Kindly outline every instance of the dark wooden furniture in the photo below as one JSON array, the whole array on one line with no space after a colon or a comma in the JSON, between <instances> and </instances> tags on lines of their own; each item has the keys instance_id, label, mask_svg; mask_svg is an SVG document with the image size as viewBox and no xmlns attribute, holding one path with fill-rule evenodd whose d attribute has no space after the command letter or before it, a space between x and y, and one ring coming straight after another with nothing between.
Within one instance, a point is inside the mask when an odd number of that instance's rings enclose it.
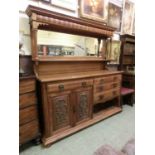
<instances>
[{"instance_id":1,"label":"dark wooden furniture","mask_svg":"<svg viewBox=\"0 0 155 155\"><path fill-rule=\"evenodd\" d=\"M41 92L40 96L42 97L43 131L43 135L42 140L45 147L60 139L76 132L95 123L115 114L121 112L120 99L121 75L122 71L109 71L105 69L105 64L107 60L104 59L104 54L102 53L96 57L87 56L83 57L51 56L42 56L38 55L37 42L37 29L62 32L81 35L94 37L98 38L100 44L101 39L106 39L112 36L115 29L112 28L99 23L98 24L82 19L75 18L39 8L33 6L29 6L26 11L30 18L31 32L32 54L32 58L34 62L35 73L37 78L39 82ZM109 101L114 101L112 102L108 102Z\"/></svg>"},{"instance_id":2,"label":"dark wooden furniture","mask_svg":"<svg viewBox=\"0 0 155 155\"><path fill-rule=\"evenodd\" d=\"M125 103L130 105L133 106L134 100L134 91L135 93L134 89L131 88L121 87L121 97L122 103Z\"/></svg>"},{"instance_id":3,"label":"dark wooden furniture","mask_svg":"<svg viewBox=\"0 0 155 155\"><path fill-rule=\"evenodd\" d=\"M122 96L123 100L121 100L125 103L131 103L129 104L133 105L135 94L135 90L134 92L135 86L135 53L135 36L130 35L126 34L125 35L121 35L121 48L120 63L119 70L123 70L122 82L122 86L123 86L122 90L124 90L126 89L125 94L121 91Z\"/></svg>"},{"instance_id":4,"label":"dark wooden furniture","mask_svg":"<svg viewBox=\"0 0 155 155\"><path fill-rule=\"evenodd\" d=\"M36 81L35 76L29 76L27 77L20 77L19 86L19 144L21 145L25 143L34 139L36 140L36 143L39 143L40 137L39 127L38 114L37 102L36 93Z\"/></svg>"},{"instance_id":5,"label":"dark wooden furniture","mask_svg":"<svg viewBox=\"0 0 155 155\"><path fill-rule=\"evenodd\" d=\"M125 35L121 35L121 43L122 43L121 47L120 64L119 69L124 71L123 76L123 80L122 78L123 84L124 87L134 88L135 86L135 74L134 70L135 64L135 36L130 35L126 34Z\"/></svg>"}]
</instances>

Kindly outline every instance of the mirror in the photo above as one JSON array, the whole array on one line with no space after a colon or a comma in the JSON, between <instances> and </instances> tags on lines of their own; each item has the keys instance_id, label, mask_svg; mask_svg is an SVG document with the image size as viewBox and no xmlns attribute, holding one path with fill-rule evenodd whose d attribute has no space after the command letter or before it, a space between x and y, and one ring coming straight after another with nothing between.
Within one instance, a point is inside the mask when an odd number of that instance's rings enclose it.
<instances>
[{"instance_id":1,"label":"mirror","mask_svg":"<svg viewBox=\"0 0 155 155\"><path fill-rule=\"evenodd\" d=\"M98 55L98 49L100 52L101 48L97 47L99 46L98 39L96 38L82 36L69 34L65 33L55 32L42 30L38 30L37 36L38 54L40 56L90 56L101 57L99 53ZM101 44L102 46L102 42L101 40Z\"/></svg>"}]
</instances>

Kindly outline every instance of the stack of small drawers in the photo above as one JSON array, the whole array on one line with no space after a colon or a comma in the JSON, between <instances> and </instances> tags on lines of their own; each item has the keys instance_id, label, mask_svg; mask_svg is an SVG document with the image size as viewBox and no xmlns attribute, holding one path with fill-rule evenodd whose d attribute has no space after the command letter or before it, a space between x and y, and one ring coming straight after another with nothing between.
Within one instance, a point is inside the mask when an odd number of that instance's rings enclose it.
<instances>
[{"instance_id":1,"label":"stack of small drawers","mask_svg":"<svg viewBox=\"0 0 155 155\"><path fill-rule=\"evenodd\" d=\"M19 89L19 125L19 141L20 145L25 143L33 139L39 140L39 126L38 115L37 104L35 88L35 78L31 76L31 77L20 78Z\"/></svg>"},{"instance_id":2,"label":"stack of small drawers","mask_svg":"<svg viewBox=\"0 0 155 155\"><path fill-rule=\"evenodd\" d=\"M118 96L120 96L121 79L121 75L109 75L111 76L107 75L109 76L98 77L100 78L95 78L94 83L94 104L96 104L100 103L105 102L114 98Z\"/></svg>"}]
</instances>

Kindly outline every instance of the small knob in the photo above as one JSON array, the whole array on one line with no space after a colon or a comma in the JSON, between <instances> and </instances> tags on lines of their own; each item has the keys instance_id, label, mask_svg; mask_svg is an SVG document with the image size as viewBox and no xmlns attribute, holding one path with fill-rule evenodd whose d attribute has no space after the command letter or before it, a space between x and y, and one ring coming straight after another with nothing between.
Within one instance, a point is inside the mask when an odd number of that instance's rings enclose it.
<instances>
[{"instance_id":1,"label":"small knob","mask_svg":"<svg viewBox=\"0 0 155 155\"><path fill-rule=\"evenodd\" d=\"M99 100L102 100L104 97L105 96L101 95L99 96Z\"/></svg>"}]
</instances>

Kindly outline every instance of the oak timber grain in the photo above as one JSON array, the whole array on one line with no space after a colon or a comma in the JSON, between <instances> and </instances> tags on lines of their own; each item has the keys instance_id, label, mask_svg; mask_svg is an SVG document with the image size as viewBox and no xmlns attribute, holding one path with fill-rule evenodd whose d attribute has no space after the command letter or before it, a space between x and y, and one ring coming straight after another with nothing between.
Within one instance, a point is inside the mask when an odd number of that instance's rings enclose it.
<instances>
[{"instance_id":1,"label":"oak timber grain","mask_svg":"<svg viewBox=\"0 0 155 155\"><path fill-rule=\"evenodd\" d=\"M27 76L23 77L20 77L19 84L19 133L19 144L22 145L27 142L35 139L39 140L40 138L39 122L38 117L38 111L36 93L36 80L34 76Z\"/></svg>"},{"instance_id":2,"label":"oak timber grain","mask_svg":"<svg viewBox=\"0 0 155 155\"><path fill-rule=\"evenodd\" d=\"M114 82L122 80L121 79L121 75L111 75L113 76L109 76L105 77L107 76L96 78L95 79L94 83L97 84L101 84L109 82Z\"/></svg>"},{"instance_id":3,"label":"oak timber grain","mask_svg":"<svg viewBox=\"0 0 155 155\"><path fill-rule=\"evenodd\" d=\"M99 62L110 61L110 59L103 59L103 57L87 56L77 56L79 57L73 56L67 56L69 57L65 56L59 56L59 58L56 56L38 56L35 60L35 61L44 62Z\"/></svg>"},{"instance_id":4,"label":"oak timber grain","mask_svg":"<svg viewBox=\"0 0 155 155\"><path fill-rule=\"evenodd\" d=\"M109 83L97 85L94 85L94 93L97 93L103 91L109 90L113 88L120 88L121 84L120 82L113 82Z\"/></svg>"},{"instance_id":5,"label":"oak timber grain","mask_svg":"<svg viewBox=\"0 0 155 155\"><path fill-rule=\"evenodd\" d=\"M109 75L120 74L123 72L121 71L113 71L101 70L99 71L89 71L83 72L69 73L63 74L59 73L61 74L57 74L50 76L52 75L43 75L38 76L38 80L42 82L49 82L58 81L67 80L78 79L85 78L96 77Z\"/></svg>"},{"instance_id":6,"label":"oak timber grain","mask_svg":"<svg viewBox=\"0 0 155 155\"><path fill-rule=\"evenodd\" d=\"M53 129L53 128L51 124L53 124L52 120L50 116L50 112L52 112L52 110L51 106L48 101L48 95L46 89L46 84L44 83L42 83L41 86L42 99L42 103L46 103L47 104L42 104L43 114L43 121L44 119L43 124L43 134L46 138L47 137L51 136L51 132Z\"/></svg>"},{"instance_id":7,"label":"oak timber grain","mask_svg":"<svg viewBox=\"0 0 155 155\"><path fill-rule=\"evenodd\" d=\"M22 108L32 105L36 104L37 100L36 101L36 96L35 92L29 92L31 93L21 94L19 97L19 104L20 108Z\"/></svg>"},{"instance_id":8,"label":"oak timber grain","mask_svg":"<svg viewBox=\"0 0 155 155\"><path fill-rule=\"evenodd\" d=\"M39 127L38 120L35 120L30 123L28 123L19 127L19 138L20 144L22 144L28 141L33 139L34 138L38 136L39 131Z\"/></svg>"},{"instance_id":9,"label":"oak timber grain","mask_svg":"<svg viewBox=\"0 0 155 155\"><path fill-rule=\"evenodd\" d=\"M27 123L33 120L38 119L38 117L37 106L35 105L31 105L33 106L30 106L26 108L20 109L19 115L19 119L20 125L22 125Z\"/></svg>"},{"instance_id":10,"label":"oak timber grain","mask_svg":"<svg viewBox=\"0 0 155 155\"><path fill-rule=\"evenodd\" d=\"M61 74L59 73L64 74L62 73L66 74L71 73L83 72L94 71L98 71L102 69L103 69L103 64L99 62L43 62L39 63L39 65L38 72L39 76L50 75L52 76L56 74Z\"/></svg>"},{"instance_id":11,"label":"oak timber grain","mask_svg":"<svg viewBox=\"0 0 155 155\"><path fill-rule=\"evenodd\" d=\"M117 89L111 89L111 90L98 93L94 94L94 104L99 104L97 103L105 102L114 98L118 96L120 96L120 88L115 88Z\"/></svg>"},{"instance_id":12,"label":"oak timber grain","mask_svg":"<svg viewBox=\"0 0 155 155\"><path fill-rule=\"evenodd\" d=\"M35 80L33 79L27 79L25 80L20 80L19 89L19 93L21 94L33 91L35 91Z\"/></svg>"},{"instance_id":13,"label":"oak timber grain","mask_svg":"<svg viewBox=\"0 0 155 155\"><path fill-rule=\"evenodd\" d=\"M47 86L47 92L60 92L61 90L60 91L60 86L63 86L64 87L64 91L67 90L76 89L74 88L79 88L85 84L85 86L92 86L93 85L93 81L94 80L90 79L85 80L87 79L84 79L80 80L74 80L67 82L60 82L62 83L59 82L55 83L51 83L50 85L50 82Z\"/></svg>"}]
</instances>

